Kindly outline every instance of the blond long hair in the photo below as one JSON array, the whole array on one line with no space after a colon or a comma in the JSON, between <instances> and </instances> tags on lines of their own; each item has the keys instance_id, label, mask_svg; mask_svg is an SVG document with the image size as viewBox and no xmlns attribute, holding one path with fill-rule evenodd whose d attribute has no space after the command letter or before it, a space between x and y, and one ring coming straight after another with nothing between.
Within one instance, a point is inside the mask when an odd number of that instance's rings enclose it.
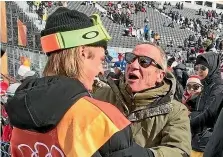
<instances>
[{"instance_id":1,"label":"blond long hair","mask_svg":"<svg viewBox=\"0 0 223 157\"><path fill-rule=\"evenodd\" d=\"M53 53L49 55L47 63L44 69L43 74L45 76L52 76L57 75L62 76L66 76L70 78L78 78L82 77L82 60L81 60L79 47L74 47L76 48L67 49L58 51Z\"/></svg>"}]
</instances>

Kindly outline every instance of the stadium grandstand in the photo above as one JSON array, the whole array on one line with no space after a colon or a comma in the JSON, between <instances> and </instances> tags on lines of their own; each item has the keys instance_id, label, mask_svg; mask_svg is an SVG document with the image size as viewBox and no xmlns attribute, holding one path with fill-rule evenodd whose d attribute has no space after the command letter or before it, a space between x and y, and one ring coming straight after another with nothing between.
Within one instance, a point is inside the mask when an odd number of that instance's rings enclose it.
<instances>
[{"instance_id":1,"label":"stadium grandstand","mask_svg":"<svg viewBox=\"0 0 223 157\"><path fill-rule=\"evenodd\" d=\"M1 7L6 7L5 8L5 13L1 8L3 18L0 19L6 24L2 28L6 28L2 32L6 31L7 35L2 37L2 47L6 49L8 60L8 74L13 77L16 77L16 74L20 65L20 56L27 56L32 62L31 66L41 75L42 70L46 62L46 56L41 52L40 33L44 27L47 16L51 14L57 7L65 5L70 9L75 9L89 15L96 13L100 14L102 17L102 21L105 27L111 35L112 39L109 43L109 50L113 57L117 57L117 53L123 53L129 51L138 43L143 41L143 34L146 18L148 19L149 29L155 34L156 32L159 39L159 43L167 52L180 51L179 47L182 48L185 39L192 35L197 33L188 28L184 29L181 29L182 25L174 22L173 27L165 27L165 23L168 26L173 21L169 15L168 17L170 11L178 11L179 14L190 19L199 18L203 23L207 23L207 19L203 18L202 15L197 15L198 10L194 10L189 8L186 8L188 1L182 3L185 5L184 9L180 10L175 7L176 2L172 2L171 6L166 5L165 10L163 12L159 10L164 3L165 2L159 3L148 4L149 7L146 7L146 12L131 13L129 18L130 22L129 24L133 24L133 27L127 27L114 21L114 17L108 15L107 8L107 2L100 1L96 2L92 2L89 4L76 1L69 2L69 1L59 4L59 2L51 2L44 4L44 7L38 2L12 1L4 3L5 6L3 6L3 1ZM129 32L129 28L133 30L133 35L124 35L125 31ZM126 2L132 5L137 2ZM116 0L113 4L118 4ZM166 46L171 44L171 48ZM41 7L37 8L39 4ZM102 15L106 14L106 16ZM6 38L4 42L4 38Z\"/></svg>"}]
</instances>

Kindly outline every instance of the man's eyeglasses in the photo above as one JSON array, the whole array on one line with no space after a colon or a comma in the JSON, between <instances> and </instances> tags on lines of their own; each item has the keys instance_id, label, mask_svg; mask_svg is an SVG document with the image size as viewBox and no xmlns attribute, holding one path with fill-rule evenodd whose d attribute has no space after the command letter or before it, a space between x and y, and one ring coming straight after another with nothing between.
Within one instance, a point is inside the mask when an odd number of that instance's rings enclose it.
<instances>
[{"instance_id":1,"label":"man's eyeglasses","mask_svg":"<svg viewBox=\"0 0 223 157\"><path fill-rule=\"evenodd\" d=\"M149 67L153 62L157 68L163 70L162 66L161 66L153 59L149 57L145 56L139 56L129 52L127 53L125 53L125 59L128 64L134 63L133 62L137 59L138 59L138 63L139 63L141 67L145 68Z\"/></svg>"},{"instance_id":2,"label":"man's eyeglasses","mask_svg":"<svg viewBox=\"0 0 223 157\"><path fill-rule=\"evenodd\" d=\"M197 84L187 84L186 87L187 90L191 90L196 91L201 87L203 87L201 85Z\"/></svg>"},{"instance_id":3,"label":"man's eyeglasses","mask_svg":"<svg viewBox=\"0 0 223 157\"><path fill-rule=\"evenodd\" d=\"M199 66L195 66L194 69L196 71L200 71L198 70L204 71L209 68L205 67L207 66L201 65Z\"/></svg>"}]
</instances>

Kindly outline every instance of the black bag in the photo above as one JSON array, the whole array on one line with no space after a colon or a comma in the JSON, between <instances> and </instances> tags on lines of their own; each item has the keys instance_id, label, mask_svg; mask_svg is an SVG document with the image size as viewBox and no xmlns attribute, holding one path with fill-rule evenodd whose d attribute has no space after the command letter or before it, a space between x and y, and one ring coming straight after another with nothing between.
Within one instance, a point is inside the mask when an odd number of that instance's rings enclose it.
<instances>
[{"instance_id":1,"label":"black bag","mask_svg":"<svg viewBox=\"0 0 223 157\"><path fill-rule=\"evenodd\" d=\"M183 70L182 79L182 85L185 89L187 81L189 77L189 76L186 70Z\"/></svg>"},{"instance_id":2,"label":"black bag","mask_svg":"<svg viewBox=\"0 0 223 157\"><path fill-rule=\"evenodd\" d=\"M182 101L182 99L184 91L183 87L177 79L176 80L176 90L174 95L174 99L180 102Z\"/></svg>"},{"instance_id":3,"label":"black bag","mask_svg":"<svg viewBox=\"0 0 223 157\"><path fill-rule=\"evenodd\" d=\"M213 130L212 128L208 128L206 129L200 133L197 134L192 137L192 149L196 151L203 152L204 152L206 146L208 142L210 137L211 137Z\"/></svg>"}]
</instances>

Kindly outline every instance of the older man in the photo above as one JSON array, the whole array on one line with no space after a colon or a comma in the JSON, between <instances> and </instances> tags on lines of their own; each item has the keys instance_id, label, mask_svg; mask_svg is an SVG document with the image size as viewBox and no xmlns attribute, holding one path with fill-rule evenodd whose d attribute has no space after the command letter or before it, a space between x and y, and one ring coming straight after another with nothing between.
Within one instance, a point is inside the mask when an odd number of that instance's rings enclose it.
<instances>
[{"instance_id":1,"label":"older man","mask_svg":"<svg viewBox=\"0 0 223 157\"><path fill-rule=\"evenodd\" d=\"M172 98L175 92L176 85L176 81L171 73L166 73L167 63L165 54L161 48L151 43L146 43L144 44L140 44L135 47L132 53L125 53L125 59L128 64L126 68L125 76L120 79L118 86L115 85L112 80L107 80L110 87L106 86L99 89L94 94L95 98L114 104L119 108L132 123L131 126L133 133L133 137L138 144L153 151L155 157L182 157L189 156L191 149L191 138L189 120L186 107Z\"/></svg>"}]
</instances>

